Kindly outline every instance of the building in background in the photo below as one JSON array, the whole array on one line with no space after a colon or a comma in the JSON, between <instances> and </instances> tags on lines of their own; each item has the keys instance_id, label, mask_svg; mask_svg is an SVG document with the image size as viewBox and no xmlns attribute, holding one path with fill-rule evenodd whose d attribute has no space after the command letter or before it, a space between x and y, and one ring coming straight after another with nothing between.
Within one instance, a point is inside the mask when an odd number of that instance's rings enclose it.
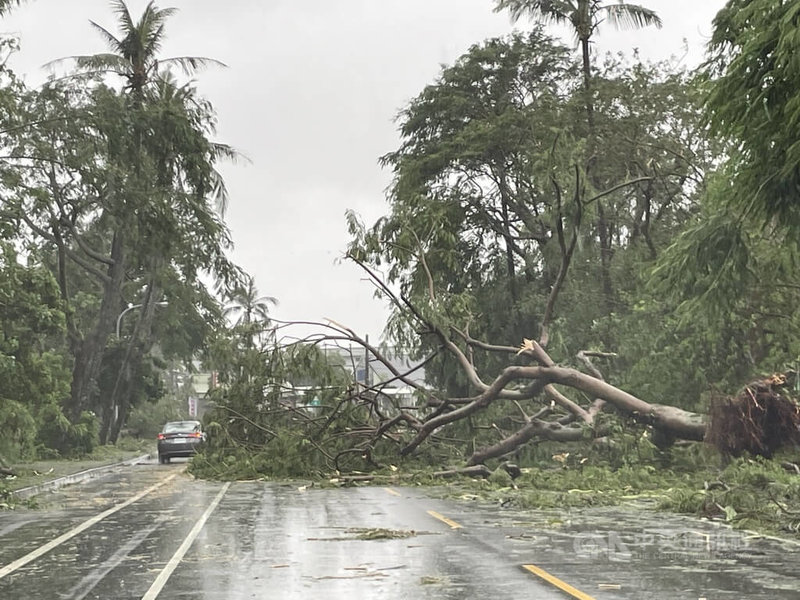
<instances>
[{"instance_id":1,"label":"building in background","mask_svg":"<svg viewBox=\"0 0 800 600\"><path fill-rule=\"evenodd\" d=\"M400 407L415 406L417 402L414 388L398 378L387 365L377 359L361 346L329 346L323 348L330 364L341 367L351 378L354 390L377 395L382 410L387 414L393 413ZM295 408L300 408L313 412L317 410L319 399L316 395L316 388L311 381L304 380L285 383L285 390L281 397L282 402ZM389 347L383 354L394 369L408 380L422 387L426 387L424 368L420 366L422 362L413 360L405 353L395 352Z\"/></svg>"}]
</instances>

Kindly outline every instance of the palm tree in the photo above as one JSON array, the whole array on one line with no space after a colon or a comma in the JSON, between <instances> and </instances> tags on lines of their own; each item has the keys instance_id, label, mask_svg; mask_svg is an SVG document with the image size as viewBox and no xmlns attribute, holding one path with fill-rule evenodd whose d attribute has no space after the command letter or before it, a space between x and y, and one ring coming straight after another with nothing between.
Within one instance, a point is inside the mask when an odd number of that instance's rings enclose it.
<instances>
[{"instance_id":1,"label":"palm tree","mask_svg":"<svg viewBox=\"0 0 800 600\"><path fill-rule=\"evenodd\" d=\"M137 98L141 99L145 87L160 76L160 68L176 66L189 76L208 64L225 65L217 60L201 57L178 57L162 58L158 57L164 37L165 21L176 12L175 8L158 8L152 0L147 4L138 21L134 21L127 6L123 0L112 0L111 5L118 18L119 37L95 22L89 21L106 42L110 52L91 55L69 57L74 60L81 71L88 73L114 73L126 79L125 88Z\"/></svg>"},{"instance_id":2,"label":"palm tree","mask_svg":"<svg viewBox=\"0 0 800 600\"><path fill-rule=\"evenodd\" d=\"M601 23L607 21L618 29L627 28L636 29L651 25L661 28L662 21L654 11L639 5L626 3L621 0L615 3L610 3L599 0L496 0L495 12L508 10L514 22L525 16L548 23L565 24L570 25L581 47L583 64L584 91L586 95L586 108L589 125L593 129L594 120L591 93L591 69L590 40Z\"/></svg>"},{"instance_id":3,"label":"palm tree","mask_svg":"<svg viewBox=\"0 0 800 600\"><path fill-rule=\"evenodd\" d=\"M256 323L269 323L269 307L279 304L276 298L269 296L259 296L253 277L247 277L244 283L230 292L229 297L231 304L225 307L223 314L227 317L236 318L235 325L248 325Z\"/></svg>"},{"instance_id":4,"label":"palm tree","mask_svg":"<svg viewBox=\"0 0 800 600\"><path fill-rule=\"evenodd\" d=\"M142 211L131 209L134 205L129 188L140 189L170 188L177 183L174 193L175 198L187 195L184 188L189 187L201 211L205 194L224 191L211 163L225 152L225 147L215 146L210 153L199 153L196 145L176 149L169 144L177 144L174 130L157 142L146 124L152 124L157 110L168 105L177 110L163 111L175 115L203 104L190 97L190 90L179 90L170 76L169 66L176 66L189 74L210 63L222 64L210 59L197 57L159 58L167 19L176 12L173 8L160 9L150 0L138 20L134 20L123 0L111 0L111 6L117 17L119 34L115 35L95 22L89 21L107 44L109 52L92 55L71 57L80 73L120 75L125 81L125 91L130 101L126 106L132 118L131 130L125 137L127 147L115 150L130 153L131 182L116 192L116 197L107 201L104 209L114 213L109 265L109 283L104 284L100 310L93 329L85 339L76 337L74 353L73 380L70 403L70 416L74 422L86 407L91 406L101 368L101 361L120 303L122 289L132 254L132 243ZM139 338L132 336L127 342L132 351L126 354L120 373L137 365L149 342L149 321L153 306L160 297L158 290L148 287L147 299L141 312ZM190 128L195 141L208 135L207 110L203 108L200 123L184 119L181 132L186 133ZM168 257L155 256L146 267L153 276L161 261L169 261ZM148 158L159 159L156 177L147 172ZM183 161L179 167L163 158L169 151ZM187 179L185 168L194 169ZM151 206L158 194L147 199ZM205 223L212 223L214 219L202 217ZM197 165L206 159L210 165ZM180 100L187 105L181 111ZM111 398L109 406L118 400Z\"/></svg>"}]
</instances>

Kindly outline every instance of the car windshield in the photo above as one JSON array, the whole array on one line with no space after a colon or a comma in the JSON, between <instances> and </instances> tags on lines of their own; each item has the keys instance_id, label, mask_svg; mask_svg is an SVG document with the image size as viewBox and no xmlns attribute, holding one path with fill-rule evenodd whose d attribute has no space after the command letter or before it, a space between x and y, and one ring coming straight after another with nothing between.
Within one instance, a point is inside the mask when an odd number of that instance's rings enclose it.
<instances>
[{"instance_id":1,"label":"car windshield","mask_svg":"<svg viewBox=\"0 0 800 600\"><path fill-rule=\"evenodd\" d=\"M163 433L190 432L200 432L200 423L196 421L185 421L183 422L172 422L168 423L164 426Z\"/></svg>"}]
</instances>

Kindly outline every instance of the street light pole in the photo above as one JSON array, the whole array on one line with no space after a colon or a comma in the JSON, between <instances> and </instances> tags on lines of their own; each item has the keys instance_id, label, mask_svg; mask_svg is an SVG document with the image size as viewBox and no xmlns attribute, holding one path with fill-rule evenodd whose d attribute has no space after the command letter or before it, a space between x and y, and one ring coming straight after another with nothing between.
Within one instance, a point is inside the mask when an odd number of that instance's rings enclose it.
<instances>
[{"instance_id":1,"label":"street light pole","mask_svg":"<svg viewBox=\"0 0 800 600\"><path fill-rule=\"evenodd\" d=\"M117 319L116 324L116 336L118 340L120 337L120 332L121 322L124 315L128 312L134 309L139 308L143 306L142 304L137 304L133 305L130 305L120 313ZM156 302L156 306L167 306L168 302L164 301Z\"/></svg>"}]
</instances>

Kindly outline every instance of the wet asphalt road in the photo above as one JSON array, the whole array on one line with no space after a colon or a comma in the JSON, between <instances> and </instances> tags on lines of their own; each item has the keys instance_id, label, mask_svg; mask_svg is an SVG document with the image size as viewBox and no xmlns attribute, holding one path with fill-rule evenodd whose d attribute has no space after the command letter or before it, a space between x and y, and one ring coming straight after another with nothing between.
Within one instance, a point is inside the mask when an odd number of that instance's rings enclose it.
<instances>
[{"instance_id":1,"label":"wet asphalt road","mask_svg":"<svg viewBox=\"0 0 800 600\"><path fill-rule=\"evenodd\" d=\"M41 496L39 510L22 509L0 513L0 600L173 599L407 598L412 599L512 598L557 599L793 599L800 598L800 582L794 573L800 558L800 544L756 538L708 523L635 509L596 510L568 513L514 511L468 501L456 502L436 499L421 489L400 487L380 488L319 489L259 482L218 483L192 480L179 463L168 465L147 464L119 469L104 478ZM360 539L380 528L406 537Z\"/></svg>"}]
</instances>

